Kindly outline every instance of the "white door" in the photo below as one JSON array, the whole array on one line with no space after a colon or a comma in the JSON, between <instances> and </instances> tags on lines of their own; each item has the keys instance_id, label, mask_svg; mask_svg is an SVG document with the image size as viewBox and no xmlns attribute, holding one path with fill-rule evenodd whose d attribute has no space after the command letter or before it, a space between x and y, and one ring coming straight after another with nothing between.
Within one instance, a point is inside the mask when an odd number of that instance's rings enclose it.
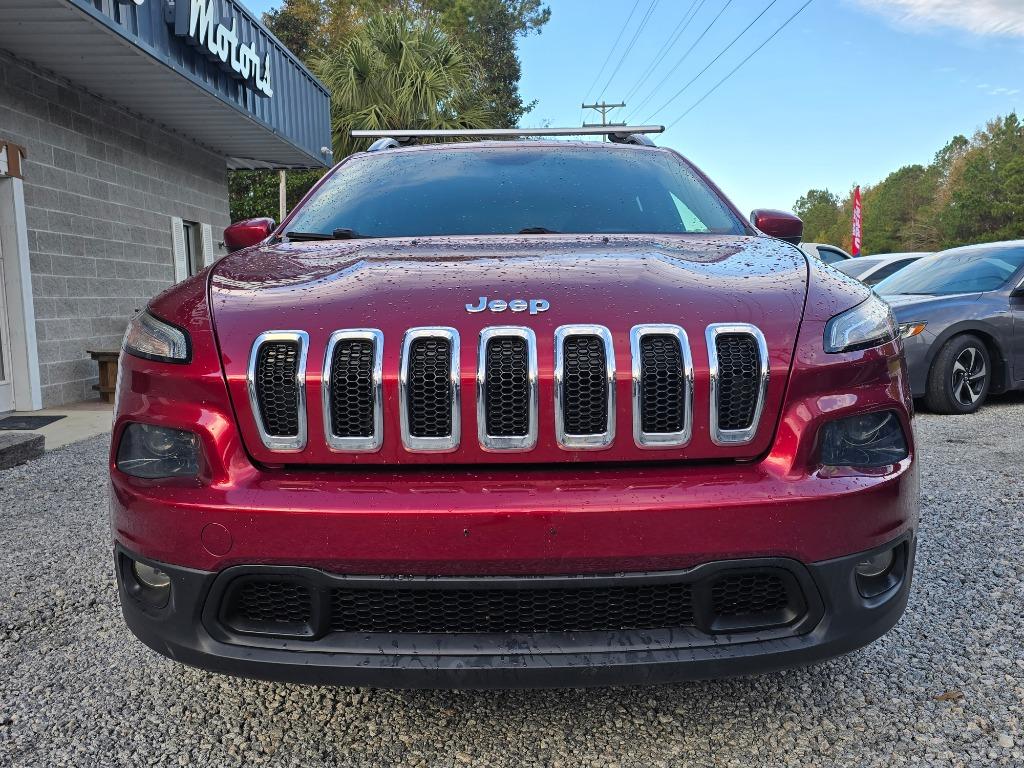
<instances>
[{"instance_id":1,"label":"white door","mask_svg":"<svg viewBox=\"0 0 1024 768\"><path fill-rule=\"evenodd\" d=\"M0 414L14 409L13 374L11 361L9 325L7 315L2 246L0 246Z\"/></svg>"}]
</instances>

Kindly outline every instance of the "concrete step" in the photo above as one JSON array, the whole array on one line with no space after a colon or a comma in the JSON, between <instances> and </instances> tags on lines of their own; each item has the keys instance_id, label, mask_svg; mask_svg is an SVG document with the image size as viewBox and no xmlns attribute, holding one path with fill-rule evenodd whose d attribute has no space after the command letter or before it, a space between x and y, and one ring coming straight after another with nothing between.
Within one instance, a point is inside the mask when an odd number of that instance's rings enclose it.
<instances>
[{"instance_id":1,"label":"concrete step","mask_svg":"<svg viewBox=\"0 0 1024 768\"><path fill-rule=\"evenodd\" d=\"M45 448L45 439L43 435L30 432L6 432L0 431L0 470L4 470L43 456Z\"/></svg>"}]
</instances>

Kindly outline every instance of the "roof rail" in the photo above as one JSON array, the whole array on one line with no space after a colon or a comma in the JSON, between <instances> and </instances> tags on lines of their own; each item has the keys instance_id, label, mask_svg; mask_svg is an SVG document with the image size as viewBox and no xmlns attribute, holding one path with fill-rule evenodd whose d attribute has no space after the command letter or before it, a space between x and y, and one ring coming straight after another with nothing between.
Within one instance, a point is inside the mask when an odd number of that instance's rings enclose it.
<instances>
[{"instance_id":1,"label":"roof rail","mask_svg":"<svg viewBox=\"0 0 1024 768\"><path fill-rule=\"evenodd\" d=\"M614 143L655 146L646 134L662 133L665 129L663 125L648 125L634 126L617 125L613 126L592 126L560 128L508 129L503 128L483 129L396 129L374 130L351 130L352 138L370 138L379 140L369 147L371 152L414 143L420 138L508 138L568 136L607 136Z\"/></svg>"}]
</instances>

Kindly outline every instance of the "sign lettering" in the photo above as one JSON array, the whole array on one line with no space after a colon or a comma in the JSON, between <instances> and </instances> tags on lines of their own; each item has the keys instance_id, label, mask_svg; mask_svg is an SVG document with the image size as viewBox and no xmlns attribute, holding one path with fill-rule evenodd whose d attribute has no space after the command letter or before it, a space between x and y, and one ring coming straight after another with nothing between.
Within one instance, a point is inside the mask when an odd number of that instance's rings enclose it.
<instances>
[{"instance_id":1,"label":"sign lettering","mask_svg":"<svg viewBox=\"0 0 1024 768\"><path fill-rule=\"evenodd\" d=\"M230 28L217 16L218 0L176 0L175 34L185 38L188 42L225 66L233 75L249 84L260 94L269 98L274 96L271 79L271 67L269 52L262 60L257 52L255 43L240 43L237 31L238 18L230 18Z\"/></svg>"}]
</instances>

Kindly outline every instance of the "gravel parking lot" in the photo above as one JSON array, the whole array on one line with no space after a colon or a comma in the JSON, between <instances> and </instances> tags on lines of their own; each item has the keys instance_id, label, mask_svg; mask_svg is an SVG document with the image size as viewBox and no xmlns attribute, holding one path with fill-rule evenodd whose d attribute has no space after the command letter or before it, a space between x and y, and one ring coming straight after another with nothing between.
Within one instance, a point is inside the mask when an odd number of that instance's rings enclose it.
<instances>
[{"instance_id":1,"label":"gravel parking lot","mask_svg":"<svg viewBox=\"0 0 1024 768\"><path fill-rule=\"evenodd\" d=\"M923 516L916 582L908 613L894 631L865 650L814 668L745 679L629 689L485 692L406 692L281 685L232 679L186 668L152 653L131 636L120 617L111 565L106 512L105 437L82 442L0 476L0 766L118 765L485 766L777 766L1022 765L1024 756L1024 396L1003 397L973 417L918 416L917 426L923 461Z\"/></svg>"}]
</instances>

